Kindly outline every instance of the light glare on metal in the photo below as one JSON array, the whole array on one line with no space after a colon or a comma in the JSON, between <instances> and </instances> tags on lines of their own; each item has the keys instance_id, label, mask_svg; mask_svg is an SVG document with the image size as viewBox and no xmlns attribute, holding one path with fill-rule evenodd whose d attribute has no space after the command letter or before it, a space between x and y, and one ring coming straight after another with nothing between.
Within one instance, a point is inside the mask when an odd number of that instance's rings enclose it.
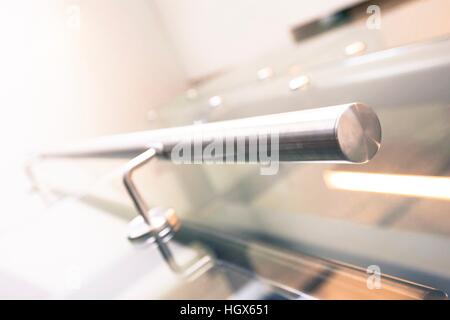
<instances>
[{"instance_id":1,"label":"light glare on metal","mask_svg":"<svg viewBox=\"0 0 450 320\"><path fill-rule=\"evenodd\" d=\"M289 86L290 90L297 90L303 88L305 88L310 82L310 80L308 76L303 75L293 79L289 82Z\"/></svg>"},{"instance_id":2,"label":"light glare on metal","mask_svg":"<svg viewBox=\"0 0 450 320\"><path fill-rule=\"evenodd\" d=\"M223 101L222 97L218 96L215 96L211 97L208 101L209 105L214 108L218 107L222 105Z\"/></svg>"}]
</instances>

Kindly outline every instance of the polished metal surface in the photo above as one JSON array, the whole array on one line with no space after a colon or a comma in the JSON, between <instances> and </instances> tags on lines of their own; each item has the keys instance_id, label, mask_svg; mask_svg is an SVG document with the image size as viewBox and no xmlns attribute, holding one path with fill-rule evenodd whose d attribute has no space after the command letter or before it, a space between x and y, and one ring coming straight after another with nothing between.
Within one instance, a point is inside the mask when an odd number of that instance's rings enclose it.
<instances>
[{"instance_id":1,"label":"polished metal surface","mask_svg":"<svg viewBox=\"0 0 450 320\"><path fill-rule=\"evenodd\" d=\"M123 183L140 216L137 220L133 220L130 226L129 239L134 240L150 239L156 244L164 259L175 272L188 275L211 264L211 258L207 255L201 254L186 266L179 264L166 242L180 225L173 210L151 210L133 181L133 172L156 157L173 158L173 151L185 148L183 154L189 149L189 159L199 162L213 159L249 162L263 162L261 152L269 152L272 158L276 153L275 161L343 161L363 163L371 159L379 149L381 138L381 130L379 121L375 113L368 107L362 104L353 103L338 106L236 120L132 134L106 138L94 143L60 152L43 154L42 157L113 156L131 154L138 151L143 151L125 165L123 173ZM211 145L216 146L213 153L204 153Z\"/></svg>"},{"instance_id":2,"label":"polished metal surface","mask_svg":"<svg viewBox=\"0 0 450 320\"><path fill-rule=\"evenodd\" d=\"M154 208L150 209L134 182L133 177L134 172L153 159L161 152L156 148L149 148L149 149L131 160L125 165L123 173L123 183L140 216L131 221L129 228L128 238L131 240L142 240L155 243L163 258L171 269L173 271L188 277L194 276L197 272L201 272L208 269L212 266L212 260L210 256L204 253L200 253L187 263L182 264L178 261L167 243L173 235L180 227L180 222L173 209Z\"/></svg>"},{"instance_id":3,"label":"polished metal surface","mask_svg":"<svg viewBox=\"0 0 450 320\"><path fill-rule=\"evenodd\" d=\"M94 141L53 152L43 153L42 157L122 157L135 156L145 151L156 144L161 145L162 156L169 157L174 149L181 146L200 147L202 152L198 155L192 151L192 160L199 161L211 160L204 155L205 149L212 143L226 143L231 142L233 148L223 148L222 152L216 152L211 156L216 159L243 159L250 162L257 152L255 160L260 161L258 149L249 147L252 141L257 141L260 149L262 143L266 141L271 151L271 155L277 153L280 161L341 161L359 163L363 163L371 159L379 149L381 140L381 129L379 121L376 115L368 106L358 103L277 114L226 121L118 135L98 139ZM240 149L239 144L245 147Z\"/></svg>"},{"instance_id":4,"label":"polished metal surface","mask_svg":"<svg viewBox=\"0 0 450 320\"><path fill-rule=\"evenodd\" d=\"M172 237L174 232L177 231L180 225L180 221L175 212L172 208L154 207L147 212L147 218L152 220L152 225L149 225L144 218L140 215L131 220L128 226L128 238L130 241L142 243L152 243L156 241L152 234L157 232L160 238L169 239Z\"/></svg>"}]
</instances>

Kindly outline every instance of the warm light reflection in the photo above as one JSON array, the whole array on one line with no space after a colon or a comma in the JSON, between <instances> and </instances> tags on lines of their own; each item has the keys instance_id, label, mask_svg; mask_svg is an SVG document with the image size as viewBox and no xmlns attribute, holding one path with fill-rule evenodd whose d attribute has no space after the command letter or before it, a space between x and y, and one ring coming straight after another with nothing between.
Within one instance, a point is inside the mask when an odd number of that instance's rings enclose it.
<instances>
[{"instance_id":1,"label":"warm light reflection","mask_svg":"<svg viewBox=\"0 0 450 320\"><path fill-rule=\"evenodd\" d=\"M218 96L214 96L210 98L209 98L208 102L210 106L211 107L213 108L221 106L222 102L223 102L222 97Z\"/></svg>"},{"instance_id":2,"label":"warm light reflection","mask_svg":"<svg viewBox=\"0 0 450 320\"><path fill-rule=\"evenodd\" d=\"M289 83L289 87L292 91L306 87L310 82L310 81L309 77L308 77L304 75L292 79Z\"/></svg>"},{"instance_id":3,"label":"warm light reflection","mask_svg":"<svg viewBox=\"0 0 450 320\"><path fill-rule=\"evenodd\" d=\"M345 47L345 52L346 54L351 56L353 55L357 55L363 53L366 49L366 45L364 42L360 41L356 41L356 42L350 44Z\"/></svg>"},{"instance_id":4,"label":"warm light reflection","mask_svg":"<svg viewBox=\"0 0 450 320\"><path fill-rule=\"evenodd\" d=\"M450 200L450 178L446 177L425 176L415 175L383 174L375 173L352 172L341 171L325 171L323 177L328 188L336 189L391 194L406 196L431 198L443 200Z\"/></svg>"},{"instance_id":5,"label":"warm light reflection","mask_svg":"<svg viewBox=\"0 0 450 320\"><path fill-rule=\"evenodd\" d=\"M273 77L274 73L273 69L269 67L265 67L257 71L257 78L262 81L262 80L266 80Z\"/></svg>"}]
</instances>

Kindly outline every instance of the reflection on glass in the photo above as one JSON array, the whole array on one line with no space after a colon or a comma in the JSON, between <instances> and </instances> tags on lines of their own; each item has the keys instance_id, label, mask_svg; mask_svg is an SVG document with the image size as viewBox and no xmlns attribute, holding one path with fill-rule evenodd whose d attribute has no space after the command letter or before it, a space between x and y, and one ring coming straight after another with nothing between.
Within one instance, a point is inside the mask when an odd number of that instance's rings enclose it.
<instances>
[{"instance_id":1,"label":"reflection on glass","mask_svg":"<svg viewBox=\"0 0 450 320\"><path fill-rule=\"evenodd\" d=\"M431 198L445 200L450 200L450 178L444 177L428 176L410 175L388 174L370 173L339 171L325 171L323 175L325 183L329 188L356 191L392 194L407 196Z\"/></svg>"}]
</instances>

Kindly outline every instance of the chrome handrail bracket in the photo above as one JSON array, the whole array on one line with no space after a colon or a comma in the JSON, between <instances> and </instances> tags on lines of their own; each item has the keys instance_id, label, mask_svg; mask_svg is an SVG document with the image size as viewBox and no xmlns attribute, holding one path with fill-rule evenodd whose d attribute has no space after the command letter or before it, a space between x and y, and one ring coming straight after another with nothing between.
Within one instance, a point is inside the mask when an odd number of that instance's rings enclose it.
<instances>
[{"instance_id":1,"label":"chrome handrail bracket","mask_svg":"<svg viewBox=\"0 0 450 320\"><path fill-rule=\"evenodd\" d=\"M174 210L170 208L157 207L150 209L133 180L133 175L135 171L159 155L161 155L160 148L151 147L146 151L129 161L124 167L123 178L123 182L127 191L140 215L132 220L129 225L128 239L133 242L143 243L154 243L171 269L175 272L184 276L190 277L202 270L208 270L213 263L211 256L206 254L200 254L191 261L186 264L182 265L177 262L172 251L169 246L168 242L180 227L180 222Z\"/></svg>"}]
</instances>

